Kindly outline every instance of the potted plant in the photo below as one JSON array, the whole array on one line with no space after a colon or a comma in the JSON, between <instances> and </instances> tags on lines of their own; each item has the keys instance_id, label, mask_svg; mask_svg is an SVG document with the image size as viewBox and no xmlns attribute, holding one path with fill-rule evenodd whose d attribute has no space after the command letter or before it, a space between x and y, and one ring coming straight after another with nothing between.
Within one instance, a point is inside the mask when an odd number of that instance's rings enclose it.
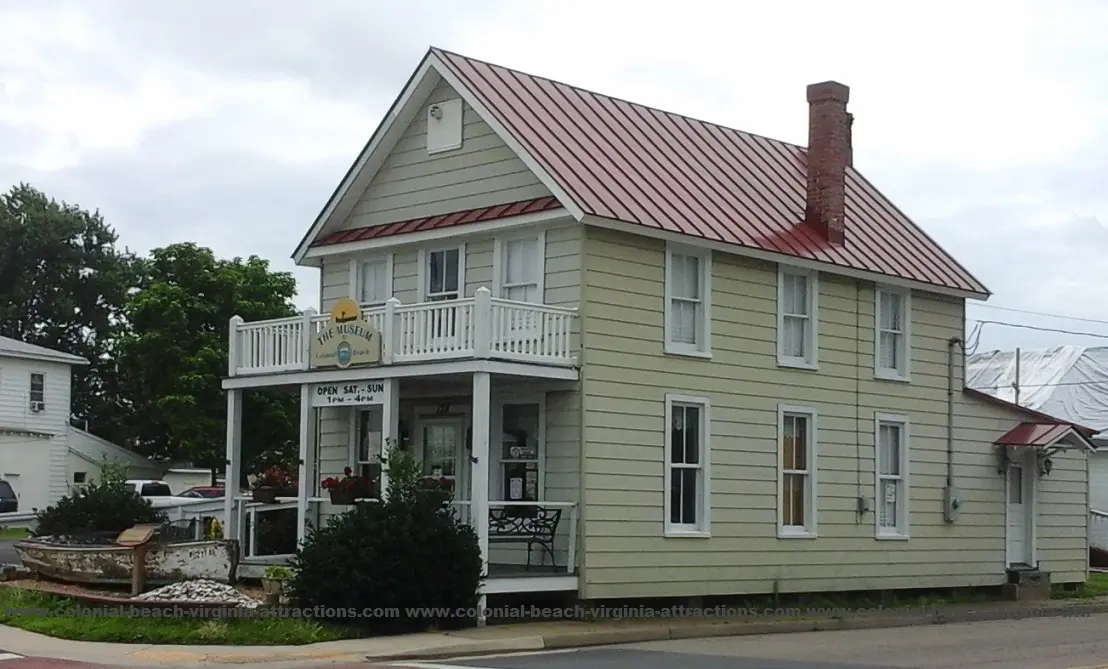
<instances>
[{"instance_id":1,"label":"potted plant","mask_svg":"<svg viewBox=\"0 0 1108 669\"><path fill-rule=\"evenodd\" d=\"M368 478L360 476L354 476L351 467L345 467L343 478L327 477L321 482L321 486L329 492L331 504L340 505L350 505L360 498L369 498L373 496L373 487L371 482Z\"/></svg>"},{"instance_id":2,"label":"potted plant","mask_svg":"<svg viewBox=\"0 0 1108 669\"><path fill-rule=\"evenodd\" d=\"M263 577L261 580L263 592L267 603L274 605L279 604L281 596L284 594L286 583L290 580L292 575L290 570L286 568L277 566L270 566L265 569Z\"/></svg>"},{"instance_id":3,"label":"potted plant","mask_svg":"<svg viewBox=\"0 0 1108 669\"><path fill-rule=\"evenodd\" d=\"M290 473L276 465L267 468L255 478L252 484L252 494L254 502L269 504L275 503L280 496L296 496L296 482Z\"/></svg>"}]
</instances>

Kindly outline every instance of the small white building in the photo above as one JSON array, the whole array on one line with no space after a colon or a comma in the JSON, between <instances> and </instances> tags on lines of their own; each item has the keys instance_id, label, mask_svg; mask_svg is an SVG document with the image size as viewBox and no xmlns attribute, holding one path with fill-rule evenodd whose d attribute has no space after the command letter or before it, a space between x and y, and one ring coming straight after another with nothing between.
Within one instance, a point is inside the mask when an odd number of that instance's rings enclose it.
<instances>
[{"instance_id":1,"label":"small white building","mask_svg":"<svg viewBox=\"0 0 1108 669\"><path fill-rule=\"evenodd\" d=\"M0 477L11 484L19 499L19 512L45 508L67 494L73 484L82 484L96 479L105 460L125 463L131 476L154 475L158 468L140 456L70 425L72 367L89 364L85 358L21 342L10 338L0 337Z\"/></svg>"}]
</instances>

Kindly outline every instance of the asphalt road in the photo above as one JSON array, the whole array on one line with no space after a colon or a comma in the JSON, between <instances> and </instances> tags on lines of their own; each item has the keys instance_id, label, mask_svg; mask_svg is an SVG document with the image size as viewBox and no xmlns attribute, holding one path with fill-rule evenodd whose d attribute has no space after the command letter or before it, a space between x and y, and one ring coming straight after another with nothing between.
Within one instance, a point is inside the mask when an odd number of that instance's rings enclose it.
<instances>
[{"instance_id":1,"label":"asphalt road","mask_svg":"<svg viewBox=\"0 0 1108 669\"><path fill-rule=\"evenodd\" d=\"M867 630L716 638L658 642L572 651L418 663L398 663L390 666L429 669L458 667L496 669L754 669L1090 669L1108 669L1108 614L1087 617L1049 618Z\"/></svg>"}]
</instances>

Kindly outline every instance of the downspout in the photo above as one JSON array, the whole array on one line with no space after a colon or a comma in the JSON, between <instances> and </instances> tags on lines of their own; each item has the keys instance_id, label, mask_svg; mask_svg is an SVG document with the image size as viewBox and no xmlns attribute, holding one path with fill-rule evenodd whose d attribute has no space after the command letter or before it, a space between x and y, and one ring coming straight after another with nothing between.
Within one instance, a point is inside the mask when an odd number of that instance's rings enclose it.
<instances>
[{"instance_id":1,"label":"downspout","mask_svg":"<svg viewBox=\"0 0 1108 669\"><path fill-rule=\"evenodd\" d=\"M947 401L947 442L946 483L943 496L943 511L944 519L948 524L957 521L958 511L961 505L960 494L954 486L954 408L955 386L955 354L956 347L960 347L964 351L964 342L959 338L955 337L950 339L948 343L948 367L947 372L948 378Z\"/></svg>"}]
</instances>

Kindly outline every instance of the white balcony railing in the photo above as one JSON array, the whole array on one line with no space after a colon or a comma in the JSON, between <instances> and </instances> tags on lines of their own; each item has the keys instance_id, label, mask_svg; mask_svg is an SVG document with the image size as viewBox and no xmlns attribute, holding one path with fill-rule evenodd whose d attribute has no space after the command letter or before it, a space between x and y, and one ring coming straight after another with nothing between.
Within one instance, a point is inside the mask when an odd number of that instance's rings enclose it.
<instances>
[{"instance_id":1,"label":"white balcony railing","mask_svg":"<svg viewBox=\"0 0 1108 669\"><path fill-rule=\"evenodd\" d=\"M470 298L405 305L393 297L384 306L363 309L363 318L380 332L382 337L381 365L469 358L487 358L552 365L570 366L574 363L571 334L577 313L575 309L492 298L488 289L482 287ZM311 340L330 318L310 310L296 317L244 323L237 315L230 320L229 376L262 374L309 369Z\"/></svg>"}]
</instances>

